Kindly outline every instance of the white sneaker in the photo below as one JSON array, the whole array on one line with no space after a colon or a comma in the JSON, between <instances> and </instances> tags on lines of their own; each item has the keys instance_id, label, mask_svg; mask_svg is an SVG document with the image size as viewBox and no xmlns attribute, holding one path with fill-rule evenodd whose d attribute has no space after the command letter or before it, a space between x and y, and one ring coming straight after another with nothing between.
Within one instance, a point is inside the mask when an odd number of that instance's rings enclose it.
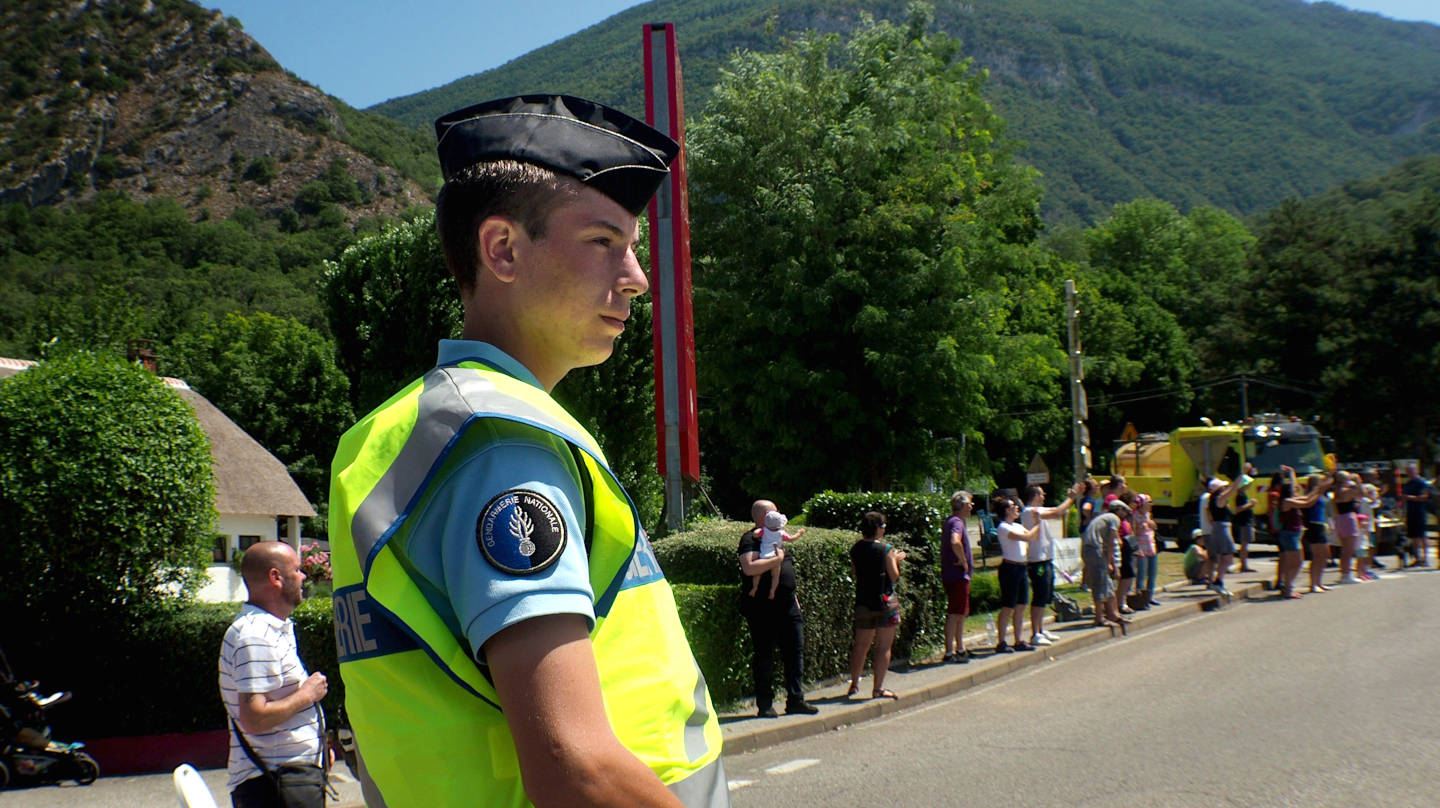
<instances>
[{"instance_id":1,"label":"white sneaker","mask_svg":"<svg viewBox=\"0 0 1440 808\"><path fill-rule=\"evenodd\" d=\"M1338 579L1335 583L1342 585L1354 584L1359 582L1351 575L1345 575Z\"/></svg>"},{"instance_id":2,"label":"white sneaker","mask_svg":"<svg viewBox=\"0 0 1440 808\"><path fill-rule=\"evenodd\" d=\"M1046 638L1054 642L1058 641L1061 638L1057 635L1047 630L1043 630L1039 633Z\"/></svg>"},{"instance_id":3,"label":"white sneaker","mask_svg":"<svg viewBox=\"0 0 1440 808\"><path fill-rule=\"evenodd\" d=\"M1033 635L1032 636L1030 641L1031 645L1038 646L1049 646L1053 644L1051 640L1042 633Z\"/></svg>"}]
</instances>

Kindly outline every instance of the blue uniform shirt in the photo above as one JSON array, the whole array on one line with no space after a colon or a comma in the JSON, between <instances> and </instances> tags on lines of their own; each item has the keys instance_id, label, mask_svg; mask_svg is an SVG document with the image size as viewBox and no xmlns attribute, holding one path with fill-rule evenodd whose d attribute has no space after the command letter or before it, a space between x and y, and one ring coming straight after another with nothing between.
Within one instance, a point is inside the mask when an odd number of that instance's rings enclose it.
<instances>
[{"instance_id":1,"label":"blue uniform shirt","mask_svg":"<svg viewBox=\"0 0 1440 808\"><path fill-rule=\"evenodd\" d=\"M476 658L483 662L482 645L501 629L532 618L555 614L584 615L593 630L595 618L586 551L583 498L577 481L579 472L566 441L537 428L500 419L485 419L472 422L441 464L413 513L404 548L396 548L409 564L431 604L457 634L466 637ZM549 501L564 523L568 538L558 560L540 572L528 575L509 574L491 563L479 546L476 527L494 497L508 491L530 492ZM441 340L437 366L473 360L540 389L538 381L522 364L492 345L475 341Z\"/></svg>"}]
</instances>

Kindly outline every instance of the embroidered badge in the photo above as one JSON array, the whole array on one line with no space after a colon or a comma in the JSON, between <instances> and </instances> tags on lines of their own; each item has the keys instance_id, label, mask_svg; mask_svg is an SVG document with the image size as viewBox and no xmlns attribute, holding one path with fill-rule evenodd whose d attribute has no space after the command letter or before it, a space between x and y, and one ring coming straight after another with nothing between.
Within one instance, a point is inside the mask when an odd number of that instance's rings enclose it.
<instances>
[{"instance_id":1,"label":"embroidered badge","mask_svg":"<svg viewBox=\"0 0 1440 808\"><path fill-rule=\"evenodd\" d=\"M558 560L567 543L567 530L556 506L547 498L533 491L514 489L496 495L484 508L477 523L476 534L478 547L489 563L497 569L510 575L531 575L541 572Z\"/></svg>"}]
</instances>

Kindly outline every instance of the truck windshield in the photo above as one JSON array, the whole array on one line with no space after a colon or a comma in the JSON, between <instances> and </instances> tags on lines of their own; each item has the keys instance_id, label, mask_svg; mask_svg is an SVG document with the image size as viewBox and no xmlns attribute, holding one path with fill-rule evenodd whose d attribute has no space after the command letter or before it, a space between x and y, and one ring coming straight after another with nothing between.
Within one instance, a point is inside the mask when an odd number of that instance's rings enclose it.
<instances>
[{"instance_id":1,"label":"truck windshield","mask_svg":"<svg viewBox=\"0 0 1440 808\"><path fill-rule=\"evenodd\" d=\"M1247 455L1256 468L1259 475L1268 476L1280 471L1282 465L1292 466L1299 476L1324 472L1324 455L1317 440L1308 440L1292 442L1280 440L1271 440L1263 442L1248 442Z\"/></svg>"}]
</instances>

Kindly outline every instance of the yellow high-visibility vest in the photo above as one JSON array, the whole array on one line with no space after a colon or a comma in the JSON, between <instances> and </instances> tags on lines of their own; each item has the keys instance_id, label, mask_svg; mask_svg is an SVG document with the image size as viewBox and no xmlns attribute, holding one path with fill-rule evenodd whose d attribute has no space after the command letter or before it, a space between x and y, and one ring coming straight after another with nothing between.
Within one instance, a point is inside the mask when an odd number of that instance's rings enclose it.
<instances>
[{"instance_id":1,"label":"yellow high-visibility vest","mask_svg":"<svg viewBox=\"0 0 1440 808\"><path fill-rule=\"evenodd\" d=\"M629 497L616 480L593 437L543 390L475 362L436 368L389 399L342 437L331 471L330 530L336 637L347 712L361 758L361 779L369 807L528 806L512 738L494 688L469 651L468 642L437 613L390 543L408 530L407 518L448 449L475 419L496 418L524 424L559 437L572 449L585 502L590 585L594 594L595 624L591 636L608 718L618 739L688 806L728 806L727 784L720 759L721 735L709 694L679 621L672 591L659 569Z\"/></svg>"}]
</instances>

